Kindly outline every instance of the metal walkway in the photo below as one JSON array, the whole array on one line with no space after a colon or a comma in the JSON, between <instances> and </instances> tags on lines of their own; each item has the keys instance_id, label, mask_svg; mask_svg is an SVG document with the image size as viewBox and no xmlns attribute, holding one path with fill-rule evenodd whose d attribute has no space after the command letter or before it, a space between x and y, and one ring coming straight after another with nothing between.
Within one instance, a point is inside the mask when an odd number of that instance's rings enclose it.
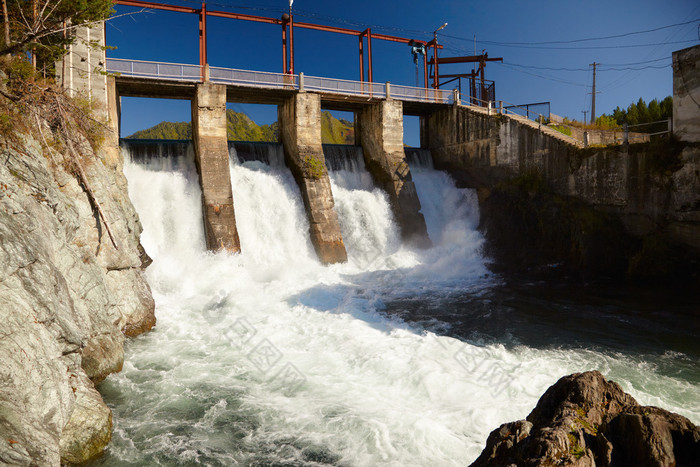
<instances>
[{"instance_id":1,"label":"metal walkway","mask_svg":"<svg viewBox=\"0 0 700 467\"><path fill-rule=\"evenodd\" d=\"M288 74L245 70L205 66L205 74L199 65L107 58L106 72L122 77L139 78L174 82L195 83L202 82L201 75L208 76L210 82L229 85L264 89L298 91L311 91L342 96L363 97L370 99L383 99L387 97L403 101L438 104L450 104L454 102L455 93L447 90L422 88L384 83L373 83L320 77L306 76L302 73L296 74Z\"/></svg>"}]
</instances>

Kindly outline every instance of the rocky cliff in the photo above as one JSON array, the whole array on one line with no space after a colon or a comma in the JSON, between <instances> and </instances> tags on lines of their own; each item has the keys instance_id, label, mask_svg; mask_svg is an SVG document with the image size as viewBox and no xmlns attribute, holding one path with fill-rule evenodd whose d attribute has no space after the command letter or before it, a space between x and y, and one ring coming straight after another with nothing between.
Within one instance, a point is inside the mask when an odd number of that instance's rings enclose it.
<instances>
[{"instance_id":1,"label":"rocky cliff","mask_svg":"<svg viewBox=\"0 0 700 467\"><path fill-rule=\"evenodd\" d=\"M94 151L86 138L76 131L70 144L63 137L74 123L40 109L23 107L26 118L21 123L19 114L13 132L4 127L0 140L0 321L0 455L0 465L55 465L81 462L101 452L111 438L111 413L94 386L108 375L122 369L124 337L134 336L151 328L155 323L153 298L142 272L148 261L139 242L141 226L129 198L121 160L115 147Z\"/></svg>"},{"instance_id":2,"label":"rocky cliff","mask_svg":"<svg viewBox=\"0 0 700 467\"><path fill-rule=\"evenodd\" d=\"M602 466L678 466L696 466L700 456L700 429L684 417L656 407L641 406L617 384L606 380L597 370L563 377L547 390L527 419L504 424L490 434L485 448L471 467L506 466L532 467L553 465L589 467Z\"/></svg>"}]
</instances>

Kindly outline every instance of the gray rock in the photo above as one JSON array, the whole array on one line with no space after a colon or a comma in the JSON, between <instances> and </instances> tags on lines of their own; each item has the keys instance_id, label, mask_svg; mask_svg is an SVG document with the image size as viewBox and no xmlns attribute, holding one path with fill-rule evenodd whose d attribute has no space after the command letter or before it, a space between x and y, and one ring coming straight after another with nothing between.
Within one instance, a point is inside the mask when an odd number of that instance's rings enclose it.
<instances>
[{"instance_id":1,"label":"gray rock","mask_svg":"<svg viewBox=\"0 0 700 467\"><path fill-rule=\"evenodd\" d=\"M155 323L153 299L143 275L140 239L141 227L136 213L129 200L120 160L93 153L84 140L80 146L81 164L117 240L118 250L111 245L103 223L95 214L87 194L74 175L65 169L69 166L63 154L52 149L43 150L40 135L24 137L22 147L14 147L0 138L0 277L0 362L0 465L53 465L82 462L101 452L111 437L111 412L103 403L93 385L122 367L124 334L133 335L146 331ZM42 131L49 140L59 140L45 124Z\"/></svg>"},{"instance_id":2,"label":"gray rock","mask_svg":"<svg viewBox=\"0 0 700 467\"><path fill-rule=\"evenodd\" d=\"M509 465L528 466L638 466L643 467L678 466L695 466L700 458L700 428L694 425L686 418L659 408L641 406L616 383L607 381L597 370L563 377L546 391L526 420L504 424L489 435L485 448L472 466L476 467Z\"/></svg>"}]
</instances>

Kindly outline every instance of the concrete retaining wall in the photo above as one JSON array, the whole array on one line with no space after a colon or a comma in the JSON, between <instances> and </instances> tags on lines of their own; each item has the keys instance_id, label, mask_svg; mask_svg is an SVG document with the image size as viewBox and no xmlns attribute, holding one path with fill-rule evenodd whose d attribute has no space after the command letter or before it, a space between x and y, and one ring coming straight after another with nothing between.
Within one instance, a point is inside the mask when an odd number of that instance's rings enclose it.
<instances>
[{"instance_id":1,"label":"concrete retaining wall","mask_svg":"<svg viewBox=\"0 0 700 467\"><path fill-rule=\"evenodd\" d=\"M673 66L673 85L674 89L673 100L673 110L674 134L683 141L692 142L700 142L700 45L674 52L672 56Z\"/></svg>"},{"instance_id":2,"label":"concrete retaining wall","mask_svg":"<svg viewBox=\"0 0 700 467\"><path fill-rule=\"evenodd\" d=\"M487 190L503 179L515 176L536 173L544 177L558 193L576 197L607 211L618 213L630 234L638 236L660 233L670 240L700 253L700 150L697 146L670 142L648 143L610 148L596 148L582 149L564 136L550 134L552 129L509 116L491 117L476 109L454 106L429 116L428 122L428 140L436 168L447 170L463 185Z\"/></svg>"}]
</instances>

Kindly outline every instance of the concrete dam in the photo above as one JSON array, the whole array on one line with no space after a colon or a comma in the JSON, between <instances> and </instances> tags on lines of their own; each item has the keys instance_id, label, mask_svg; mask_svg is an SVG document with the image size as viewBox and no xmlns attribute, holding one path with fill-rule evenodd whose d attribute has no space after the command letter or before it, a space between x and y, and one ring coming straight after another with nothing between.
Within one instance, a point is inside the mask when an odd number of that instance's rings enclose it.
<instances>
[{"instance_id":1,"label":"concrete dam","mask_svg":"<svg viewBox=\"0 0 700 467\"><path fill-rule=\"evenodd\" d=\"M186 140L153 140L123 139L119 142L125 159L148 170L181 172L186 175L197 174L197 180L201 180L196 162L194 142ZM377 177L372 176L368 170L361 146L329 144L322 144L325 176L329 177L330 187L340 187L380 192L390 200L388 193L378 186ZM253 170L273 171L295 179L285 161L283 145L279 143L228 141L229 171L238 166L243 166ZM405 148L404 153L405 170L433 170L433 165L429 150L417 148ZM343 246L342 254L331 257L321 255L328 253L328 248L318 248L315 243L314 230L309 228L309 237L321 261L327 263L347 260L341 232L340 242ZM416 246L424 246L430 242L424 220L422 220L423 231L421 237L408 241L416 242ZM240 239L238 239L238 224L243 221L232 216L233 228L238 248L235 252L240 251ZM238 188L232 183L232 194L234 200ZM303 185L298 185L298 196L300 202ZM213 216L220 216L221 210L212 209ZM335 212L335 203L331 189L331 205ZM318 204L320 201L311 198L308 205ZM309 221L311 216L306 203L304 205ZM209 212L203 203L202 212L204 216ZM388 217L388 222L395 218L394 210ZM211 249L210 237L207 233L207 246ZM214 243L214 249L221 249L221 243ZM204 218L205 228L211 222ZM339 229L341 223L335 218ZM415 217L422 219L422 213Z\"/></svg>"}]
</instances>

